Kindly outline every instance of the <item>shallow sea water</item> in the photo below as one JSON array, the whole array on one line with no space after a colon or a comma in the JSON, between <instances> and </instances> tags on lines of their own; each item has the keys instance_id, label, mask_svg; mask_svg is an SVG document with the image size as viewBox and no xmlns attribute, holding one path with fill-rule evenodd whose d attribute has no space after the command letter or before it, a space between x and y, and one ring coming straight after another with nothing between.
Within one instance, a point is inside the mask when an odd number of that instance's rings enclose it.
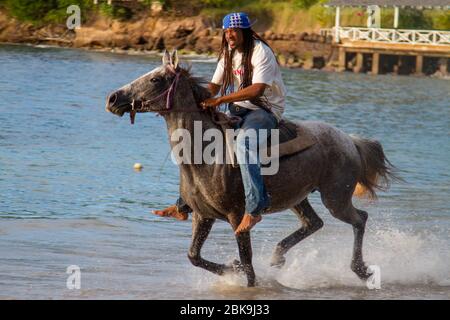
<instances>
[{"instance_id":1,"label":"shallow sea water","mask_svg":"<svg viewBox=\"0 0 450 320\"><path fill-rule=\"evenodd\" d=\"M130 56L75 50L2 45L0 53L0 299L431 299L450 299L450 217L449 204L450 170L449 166L450 82L437 79L307 71L282 69L288 92L286 117L296 120L318 120L328 122L347 132L380 140L389 158L400 170L405 183L394 183L389 192L379 194L379 201L356 200L356 206L369 212L364 248L365 262L381 267L381 290L370 290L349 269L353 240L352 228L330 216L316 193L311 196L311 203L325 223L324 228L288 252L286 265L280 270L268 266L275 244L297 228L296 216L289 211L265 217L253 232L254 262L260 287L245 289L245 278L235 276L219 277L192 266L187 258L191 232L191 223L168 220L150 214L151 210L167 206L176 200L178 187L178 169L167 157L169 152L168 139L163 119L150 114L138 115L135 126L130 126L128 119L116 117L104 111L106 94L160 65L160 57ZM229 262L238 256L236 243L230 227L222 222L217 222L203 250L204 257L217 262ZM212 60L190 57L194 73L209 78L216 67ZM70 290L66 288L67 268L72 264L81 268L81 290ZM137 161L144 165L143 171L135 172L132 165Z\"/></svg>"}]
</instances>

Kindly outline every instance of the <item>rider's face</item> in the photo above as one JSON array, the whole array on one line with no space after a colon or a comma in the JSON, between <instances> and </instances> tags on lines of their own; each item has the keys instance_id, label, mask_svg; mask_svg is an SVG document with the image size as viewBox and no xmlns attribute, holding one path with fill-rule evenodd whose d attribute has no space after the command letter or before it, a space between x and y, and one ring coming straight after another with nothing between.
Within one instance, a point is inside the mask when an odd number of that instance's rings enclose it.
<instances>
[{"instance_id":1,"label":"rider's face","mask_svg":"<svg viewBox=\"0 0 450 320\"><path fill-rule=\"evenodd\" d=\"M236 49L239 51L241 51L243 44L244 40L242 30L238 28L229 28L225 30L225 38L227 42L231 49Z\"/></svg>"}]
</instances>

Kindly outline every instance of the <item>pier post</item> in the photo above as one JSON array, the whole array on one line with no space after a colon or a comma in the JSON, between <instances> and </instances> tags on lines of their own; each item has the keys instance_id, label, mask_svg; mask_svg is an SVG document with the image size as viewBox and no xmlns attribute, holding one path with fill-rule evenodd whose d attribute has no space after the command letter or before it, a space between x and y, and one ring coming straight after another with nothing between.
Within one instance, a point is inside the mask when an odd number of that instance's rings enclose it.
<instances>
[{"instance_id":1,"label":"pier post","mask_svg":"<svg viewBox=\"0 0 450 320\"><path fill-rule=\"evenodd\" d=\"M398 6L394 6L394 29L397 29L398 28L399 20L399 8Z\"/></svg>"},{"instance_id":2,"label":"pier post","mask_svg":"<svg viewBox=\"0 0 450 320\"><path fill-rule=\"evenodd\" d=\"M374 52L372 56L372 68L371 72L374 76L375 75L379 74L379 62L380 54L376 52Z\"/></svg>"},{"instance_id":3,"label":"pier post","mask_svg":"<svg viewBox=\"0 0 450 320\"><path fill-rule=\"evenodd\" d=\"M340 41L340 8L338 5L336 8L335 25L335 39L334 37L335 43L339 43Z\"/></svg>"},{"instance_id":4,"label":"pier post","mask_svg":"<svg viewBox=\"0 0 450 320\"><path fill-rule=\"evenodd\" d=\"M344 48L340 47L339 50L339 61L338 70L336 71L340 72L345 71L346 67L346 52Z\"/></svg>"},{"instance_id":5,"label":"pier post","mask_svg":"<svg viewBox=\"0 0 450 320\"><path fill-rule=\"evenodd\" d=\"M415 72L417 75L421 75L423 70L423 55L417 55L416 58L416 65Z\"/></svg>"},{"instance_id":6,"label":"pier post","mask_svg":"<svg viewBox=\"0 0 450 320\"><path fill-rule=\"evenodd\" d=\"M358 73L362 71L363 65L363 53L359 52L358 52L356 56L356 65L353 70L356 73Z\"/></svg>"}]
</instances>

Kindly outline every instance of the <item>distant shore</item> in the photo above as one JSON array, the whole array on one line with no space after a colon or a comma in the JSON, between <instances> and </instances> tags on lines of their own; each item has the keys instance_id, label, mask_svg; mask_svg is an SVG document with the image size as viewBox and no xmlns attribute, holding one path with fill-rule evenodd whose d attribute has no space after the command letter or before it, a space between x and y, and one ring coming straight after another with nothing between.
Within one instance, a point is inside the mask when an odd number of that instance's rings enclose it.
<instances>
[{"instance_id":1,"label":"distant shore","mask_svg":"<svg viewBox=\"0 0 450 320\"><path fill-rule=\"evenodd\" d=\"M50 24L38 26L16 20L0 10L0 43L44 45L100 51L134 55L158 55L165 49L177 49L182 56L195 56L215 58L220 48L222 37L222 30L211 26L207 17L200 16L186 17L160 16L142 16L133 20L121 21L99 15L92 18L78 29L70 30L64 25ZM326 37L313 32L309 33L304 32L284 34L268 30L259 33L272 47L281 66L290 68L315 69L332 72L339 71L339 60L338 48L332 42L332 36ZM439 71L429 75L444 79L449 79L449 73ZM355 63L355 57L347 63L347 69L351 71Z\"/></svg>"},{"instance_id":2,"label":"distant shore","mask_svg":"<svg viewBox=\"0 0 450 320\"><path fill-rule=\"evenodd\" d=\"M221 29L211 27L206 18L199 16L186 18L160 17L147 16L136 20L123 22L100 16L83 25L78 29L70 30L64 25L48 25L37 27L29 23L22 22L10 17L4 12L0 11L0 42L5 43L41 45L48 45L132 54L156 54L164 49L178 49L181 54L188 55L215 56L221 45ZM310 34L304 32L297 34L279 34L267 31L260 34L267 40L274 50L281 65L285 67L310 69L315 68L333 71L337 64L330 38L326 38L314 33Z\"/></svg>"}]
</instances>

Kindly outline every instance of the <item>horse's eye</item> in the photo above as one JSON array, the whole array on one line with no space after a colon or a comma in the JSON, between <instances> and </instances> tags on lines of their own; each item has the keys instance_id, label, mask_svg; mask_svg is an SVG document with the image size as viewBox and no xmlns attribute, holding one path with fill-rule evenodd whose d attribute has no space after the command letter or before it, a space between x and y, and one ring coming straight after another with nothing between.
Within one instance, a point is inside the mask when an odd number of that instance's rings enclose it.
<instances>
[{"instance_id":1,"label":"horse's eye","mask_svg":"<svg viewBox=\"0 0 450 320\"><path fill-rule=\"evenodd\" d=\"M154 77L156 78L151 78L151 80L149 80L153 83L157 83L160 82L161 79L158 77Z\"/></svg>"}]
</instances>

